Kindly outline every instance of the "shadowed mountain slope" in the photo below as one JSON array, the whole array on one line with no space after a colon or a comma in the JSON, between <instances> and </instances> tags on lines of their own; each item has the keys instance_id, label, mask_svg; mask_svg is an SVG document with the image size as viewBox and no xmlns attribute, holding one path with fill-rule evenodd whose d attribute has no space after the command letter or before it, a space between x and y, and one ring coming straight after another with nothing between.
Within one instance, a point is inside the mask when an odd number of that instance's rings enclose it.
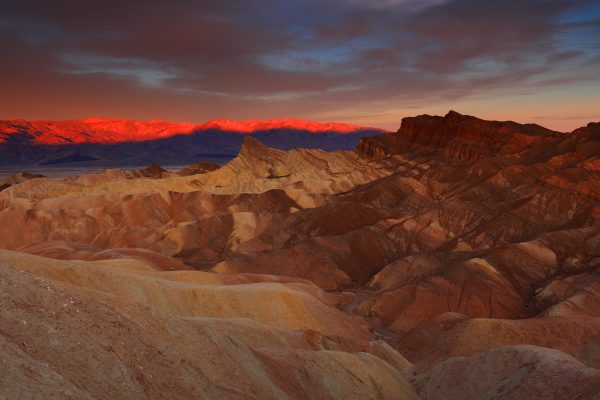
<instances>
[{"instance_id":1,"label":"shadowed mountain slope","mask_svg":"<svg viewBox=\"0 0 600 400\"><path fill-rule=\"evenodd\" d=\"M245 136L252 136L270 146L287 150L295 148L319 148L330 151L352 149L361 137L382 133L381 129L360 127L341 123L322 123L293 119L278 119L262 121L240 121L218 120L200 124L183 123L179 124L162 121L152 121L146 122L97 118L89 118L84 120L62 121L0 121L0 166L29 165L56 165L71 164L97 166L145 165L153 162L170 165L190 164L200 159L211 159L221 162L230 160L238 153Z\"/></svg>"}]
</instances>

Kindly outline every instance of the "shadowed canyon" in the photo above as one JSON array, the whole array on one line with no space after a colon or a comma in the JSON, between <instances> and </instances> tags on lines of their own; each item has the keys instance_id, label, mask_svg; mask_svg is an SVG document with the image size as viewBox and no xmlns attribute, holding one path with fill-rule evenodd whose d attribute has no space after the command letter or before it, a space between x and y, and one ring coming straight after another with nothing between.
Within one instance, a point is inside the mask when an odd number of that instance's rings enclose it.
<instances>
[{"instance_id":1,"label":"shadowed canyon","mask_svg":"<svg viewBox=\"0 0 600 400\"><path fill-rule=\"evenodd\" d=\"M176 127L160 122L145 138L162 150L131 161L167 162L181 156L191 166L170 172L155 164L143 169L107 168L101 172L54 179L26 172L0 179L0 399L31 399L573 399L600 399L600 123L593 123L565 134L536 125L484 120L451 111L444 116L422 115L403 119L399 131L390 133L344 125L254 125L242 127L223 123L218 128L236 137L242 148L226 147L208 152L238 154L224 165L202 160L197 147L181 148L198 139L197 126ZM126 154L116 142L125 137L128 154L136 154L144 145L127 136L91 138L80 120L67 128L13 121L2 123L0 153L7 164L42 163L77 154L102 160ZM298 128L306 138L323 137L312 146L267 145L275 128L280 138ZM92 119L87 124L110 124L105 120Z\"/></svg>"}]
</instances>

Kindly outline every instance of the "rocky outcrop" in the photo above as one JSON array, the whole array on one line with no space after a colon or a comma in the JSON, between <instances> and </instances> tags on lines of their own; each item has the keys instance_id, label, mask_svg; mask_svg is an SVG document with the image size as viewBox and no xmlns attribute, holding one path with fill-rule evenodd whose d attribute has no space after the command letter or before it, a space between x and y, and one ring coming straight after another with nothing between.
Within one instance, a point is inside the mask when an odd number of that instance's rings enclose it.
<instances>
[{"instance_id":1,"label":"rocky outcrop","mask_svg":"<svg viewBox=\"0 0 600 400\"><path fill-rule=\"evenodd\" d=\"M201 162L190 165L178 171L177 174L181 176L185 176L201 174L211 172L220 168L220 165L214 163L209 161L201 161Z\"/></svg>"},{"instance_id":2,"label":"rocky outcrop","mask_svg":"<svg viewBox=\"0 0 600 400\"><path fill-rule=\"evenodd\" d=\"M510 121L503 122L497 121L487 121L451 111L443 117L426 115L403 118L400 129L394 134L383 134L372 137L362 138L357 148L357 152L364 157L373 159L397 154L413 152L420 156L428 156L457 161L472 161L499 155L517 154L533 146L540 147L544 144L560 138L563 134L532 124L523 125Z\"/></svg>"},{"instance_id":3,"label":"rocky outcrop","mask_svg":"<svg viewBox=\"0 0 600 400\"><path fill-rule=\"evenodd\" d=\"M24 172L18 173L4 178L0 178L0 191L8 188L14 185L19 184L31 179L41 178L45 178L45 176L40 174L36 174Z\"/></svg>"},{"instance_id":4,"label":"rocky outcrop","mask_svg":"<svg viewBox=\"0 0 600 400\"><path fill-rule=\"evenodd\" d=\"M412 378L422 399L486 399L490 398L503 399L565 399L569 398L587 400L595 399L600 389L600 373L597 369L587 368L578 360L559 351L531 346L513 346L499 348L464 358L452 358L442 362L427 373Z\"/></svg>"},{"instance_id":5,"label":"rocky outcrop","mask_svg":"<svg viewBox=\"0 0 600 400\"><path fill-rule=\"evenodd\" d=\"M0 322L0 341L3 351L0 361L0 396L9 398L122 399L202 398L219 399L303 399L307 397L346 399L357 393L361 398L384 399L418 399L417 395L402 373L378 356L360 351L369 349L370 334L350 317L333 307L335 296L326 294L309 284L268 277L225 277L197 272L158 272L144 263L132 263L117 259L94 262L66 262L0 251L0 300L2 304L2 318Z\"/></svg>"}]
</instances>

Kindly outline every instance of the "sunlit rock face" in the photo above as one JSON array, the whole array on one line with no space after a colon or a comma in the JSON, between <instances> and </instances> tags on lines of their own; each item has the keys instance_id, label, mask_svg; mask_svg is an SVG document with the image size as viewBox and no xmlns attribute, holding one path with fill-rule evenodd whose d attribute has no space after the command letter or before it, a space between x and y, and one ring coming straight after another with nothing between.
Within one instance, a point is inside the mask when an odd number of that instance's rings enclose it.
<instances>
[{"instance_id":1,"label":"sunlit rock face","mask_svg":"<svg viewBox=\"0 0 600 400\"><path fill-rule=\"evenodd\" d=\"M8 354L0 360L0 394L30 398L228 398L519 399L595 399L600 391L600 124L593 123L567 134L532 125L482 120L452 112L443 117L427 115L404 119L399 131L362 139L355 150L329 152L316 149L277 150L246 134L237 157L222 166L202 161L173 173L153 164L143 169L108 169L100 173L56 179L24 174L5 179L0 194L0 301L3 307L0 335Z\"/></svg>"}]
</instances>

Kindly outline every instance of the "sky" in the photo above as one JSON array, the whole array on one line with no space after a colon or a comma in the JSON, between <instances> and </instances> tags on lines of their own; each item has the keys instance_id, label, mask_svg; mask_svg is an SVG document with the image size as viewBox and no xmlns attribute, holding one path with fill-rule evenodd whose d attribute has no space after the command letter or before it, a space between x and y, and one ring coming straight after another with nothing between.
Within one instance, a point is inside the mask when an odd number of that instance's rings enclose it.
<instances>
[{"instance_id":1,"label":"sky","mask_svg":"<svg viewBox=\"0 0 600 400\"><path fill-rule=\"evenodd\" d=\"M160 119L178 122L199 122L223 118L240 120L290 117L321 121L337 121L396 130L403 117L421 114L444 115L449 109L483 118L537 123L564 132L600 119L600 1L552 0L223 0L105 0L101 1L61 0L0 0L0 119L74 119L96 116L145 120Z\"/></svg>"}]
</instances>

